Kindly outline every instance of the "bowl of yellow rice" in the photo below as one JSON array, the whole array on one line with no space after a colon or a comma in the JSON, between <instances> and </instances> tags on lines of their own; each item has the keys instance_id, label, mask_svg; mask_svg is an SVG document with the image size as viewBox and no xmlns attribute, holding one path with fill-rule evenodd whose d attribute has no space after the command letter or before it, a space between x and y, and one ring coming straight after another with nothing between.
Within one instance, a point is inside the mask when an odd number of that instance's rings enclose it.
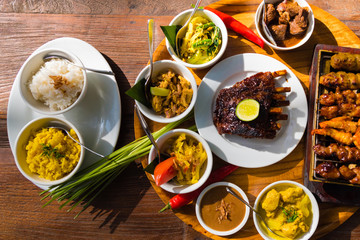
<instances>
[{"instance_id":1,"label":"bowl of yellow rice","mask_svg":"<svg viewBox=\"0 0 360 240\"><path fill-rule=\"evenodd\" d=\"M63 131L55 126L60 126L68 130L71 136L83 144L83 140L80 134L73 124L64 119L56 117L41 117L33 120L23 127L17 136L15 150L15 162L20 172L29 180L38 185L47 186L55 185L63 182L71 178L79 169L84 158L85 153L83 147L74 141Z\"/></svg>"}]
</instances>

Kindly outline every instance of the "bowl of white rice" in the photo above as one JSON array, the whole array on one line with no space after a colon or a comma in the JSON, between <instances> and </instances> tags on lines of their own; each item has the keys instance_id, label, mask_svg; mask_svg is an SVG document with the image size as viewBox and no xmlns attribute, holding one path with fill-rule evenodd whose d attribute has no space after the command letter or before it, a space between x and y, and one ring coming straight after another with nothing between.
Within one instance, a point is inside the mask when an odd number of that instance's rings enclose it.
<instances>
[{"instance_id":1,"label":"bowl of white rice","mask_svg":"<svg viewBox=\"0 0 360 240\"><path fill-rule=\"evenodd\" d=\"M85 94L87 86L87 81L86 72L78 66L83 66L82 62L77 57L71 53L60 49L47 49L33 54L27 59L20 71L20 92L23 99L28 105L29 107L38 112L46 115L51 114L49 115L61 114L75 107L81 100ZM42 59L48 55L63 56L61 57L45 61Z\"/></svg>"}]
</instances>

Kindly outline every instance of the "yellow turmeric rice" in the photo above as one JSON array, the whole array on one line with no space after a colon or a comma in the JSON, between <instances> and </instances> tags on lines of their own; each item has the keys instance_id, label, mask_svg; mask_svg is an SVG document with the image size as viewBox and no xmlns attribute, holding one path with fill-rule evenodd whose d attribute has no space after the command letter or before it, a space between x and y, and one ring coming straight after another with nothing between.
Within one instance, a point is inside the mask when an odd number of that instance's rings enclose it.
<instances>
[{"instance_id":1,"label":"yellow turmeric rice","mask_svg":"<svg viewBox=\"0 0 360 240\"><path fill-rule=\"evenodd\" d=\"M72 171L78 163L81 151L81 147L68 136L58 129L54 128L43 128L32 135L26 147L27 154L26 161L31 172L36 173L42 178L50 180L54 180L61 179ZM79 140L74 130L71 128L70 133L74 139Z\"/></svg>"}]
</instances>

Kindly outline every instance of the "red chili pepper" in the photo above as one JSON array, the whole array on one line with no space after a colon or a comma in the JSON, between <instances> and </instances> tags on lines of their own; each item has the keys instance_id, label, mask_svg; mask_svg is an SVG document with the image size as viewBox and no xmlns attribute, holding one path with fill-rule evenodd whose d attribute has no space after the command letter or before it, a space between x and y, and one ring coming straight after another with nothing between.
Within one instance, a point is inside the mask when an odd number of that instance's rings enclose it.
<instances>
[{"instance_id":1,"label":"red chili pepper","mask_svg":"<svg viewBox=\"0 0 360 240\"><path fill-rule=\"evenodd\" d=\"M174 161L175 157L171 157L161 162L155 167L154 172L154 177L156 185L159 186L167 182L177 175L177 171L174 166Z\"/></svg>"},{"instance_id":2,"label":"red chili pepper","mask_svg":"<svg viewBox=\"0 0 360 240\"><path fill-rule=\"evenodd\" d=\"M204 7L204 9L208 10L214 13L219 17L220 17L226 26L226 27L231 29L236 32L242 35L242 36L258 45L262 48L264 48L264 41L252 31L252 30L229 15L209 7Z\"/></svg>"},{"instance_id":3,"label":"red chili pepper","mask_svg":"<svg viewBox=\"0 0 360 240\"><path fill-rule=\"evenodd\" d=\"M208 179L201 187L194 191L189 193L181 194L176 195L170 199L168 204L158 212L162 212L168 209L176 209L181 207L189 203L194 199L199 196L202 190L206 187L211 184L222 180L227 176L238 168L238 166L230 165L226 165L216 170L211 173Z\"/></svg>"}]
</instances>

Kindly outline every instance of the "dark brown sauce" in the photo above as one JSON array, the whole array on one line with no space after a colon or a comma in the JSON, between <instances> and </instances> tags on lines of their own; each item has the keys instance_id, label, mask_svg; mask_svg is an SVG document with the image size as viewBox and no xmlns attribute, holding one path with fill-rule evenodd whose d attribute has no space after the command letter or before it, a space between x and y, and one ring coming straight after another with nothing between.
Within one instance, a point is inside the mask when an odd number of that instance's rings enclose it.
<instances>
[{"instance_id":1,"label":"dark brown sauce","mask_svg":"<svg viewBox=\"0 0 360 240\"><path fill-rule=\"evenodd\" d=\"M218 231L228 231L238 226L242 221L244 219L246 207L241 201L237 199L226 191L225 186L219 186L212 189L205 194L201 202L200 210L202 218L205 224L211 228ZM221 206L222 199L224 204L225 203L228 214L227 219L225 218L219 220L219 217L222 215L219 206ZM236 190L232 189L235 192L240 196L241 196Z\"/></svg>"}]
</instances>

